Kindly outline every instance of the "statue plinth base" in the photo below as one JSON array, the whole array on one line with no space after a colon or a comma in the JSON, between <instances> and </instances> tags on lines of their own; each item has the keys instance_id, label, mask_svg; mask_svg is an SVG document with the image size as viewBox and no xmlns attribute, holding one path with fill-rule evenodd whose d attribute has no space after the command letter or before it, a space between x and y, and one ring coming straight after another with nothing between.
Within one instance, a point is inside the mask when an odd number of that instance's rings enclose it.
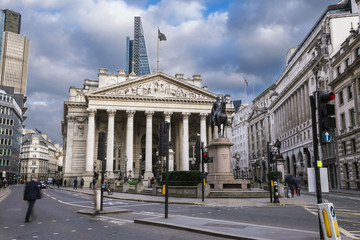
<instances>
[{"instance_id":1,"label":"statue plinth base","mask_svg":"<svg viewBox=\"0 0 360 240\"><path fill-rule=\"evenodd\" d=\"M230 147L233 145L228 138L216 138L211 141L207 147L209 157L213 157L213 163L208 163L209 169L209 173L207 177L207 181L212 189L210 190L219 191L232 191L247 190L250 184L249 180L238 179L234 179L234 176L232 172Z\"/></svg>"}]
</instances>

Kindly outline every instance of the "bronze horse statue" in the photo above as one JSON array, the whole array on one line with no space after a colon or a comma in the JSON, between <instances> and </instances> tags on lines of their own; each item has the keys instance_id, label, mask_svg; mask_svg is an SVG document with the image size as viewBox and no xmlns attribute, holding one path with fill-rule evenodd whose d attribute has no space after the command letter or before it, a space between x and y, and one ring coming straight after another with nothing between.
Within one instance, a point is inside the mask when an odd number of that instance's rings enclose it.
<instances>
[{"instance_id":1,"label":"bronze horse statue","mask_svg":"<svg viewBox=\"0 0 360 240\"><path fill-rule=\"evenodd\" d=\"M219 97L217 97L217 101L215 103L214 101L213 108L211 114L211 121L212 137L214 137L214 126L216 125L218 128L218 135L219 139L221 136L223 139L224 135L225 128L228 124L227 123L226 105L226 101L225 97L223 97L221 103ZM221 124L222 126L222 135L221 132Z\"/></svg>"}]
</instances>

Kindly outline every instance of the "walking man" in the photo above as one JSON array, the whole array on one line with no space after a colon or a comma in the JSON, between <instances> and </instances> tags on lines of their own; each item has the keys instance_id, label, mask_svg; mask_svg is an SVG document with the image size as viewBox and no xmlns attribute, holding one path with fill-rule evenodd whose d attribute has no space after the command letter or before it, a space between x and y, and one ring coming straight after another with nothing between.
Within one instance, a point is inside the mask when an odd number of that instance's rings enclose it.
<instances>
[{"instance_id":1,"label":"walking man","mask_svg":"<svg viewBox=\"0 0 360 240\"><path fill-rule=\"evenodd\" d=\"M40 189L38 185L37 178L34 176L32 176L32 180L26 183L23 200L24 202L28 201L28 207L25 219L25 223L27 223L32 222L29 220L32 212L32 210L36 200L41 198L41 196Z\"/></svg>"},{"instance_id":2,"label":"walking man","mask_svg":"<svg viewBox=\"0 0 360 240\"><path fill-rule=\"evenodd\" d=\"M75 180L73 182L73 189L77 189L78 180L75 178Z\"/></svg>"}]
</instances>

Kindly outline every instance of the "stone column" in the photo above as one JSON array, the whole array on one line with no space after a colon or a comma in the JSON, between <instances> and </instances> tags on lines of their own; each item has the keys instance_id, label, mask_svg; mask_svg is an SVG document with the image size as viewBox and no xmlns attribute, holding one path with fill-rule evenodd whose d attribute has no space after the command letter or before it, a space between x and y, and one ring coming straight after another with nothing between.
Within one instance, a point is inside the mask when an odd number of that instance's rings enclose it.
<instances>
[{"instance_id":1,"label":"stone column","mask_svg":"<svg viewBox=\"0 0 360 240\"><path fill-rule=\"evenodd\" d=\"M72 149L73 145L74 127L75 127L74 120L75 120L73 116L69 116L68 114L67 119L67 137L66 144L67 142L66 149L65 164L64 175L70 175L72 171L71 170L72 165L73 147Z\"/></svg>"},{"instance_id":2,"label":"stone column","mask_svg":"<svg viewBox=\"0 0 360 240\"><path fill-rule=\"evenodd\" d=\"M182 113L183 119L183 133L182 140L183 144L181 145L183 146L182 151L182 170L187 171L189 170L189 117L191 114L192 113L184 112Z\"/></svg>"},{"instance_id":3,"label":"stone column","mask_svg":"<svg viewBox=\"0 0 360 240\"><path fill-rule=\"evenodd\" d=\"M114 122L116 111L117 110L107 110L108 114L108 122L107 141L107 149L106 170L111 178L114 178L113 167L113 163L114 155L113 157L114 151Z\"/></svg>"},{"instance_id":4,"label":"stone column","mask_svg":"<svg viewBox=\"0 0 360 240\"><path fill-rule=\"evenodd\" d=\"M200 142L203 142L205 147L206 146L207 146L206 128L206 119L208 114L206 113L200 113ZM204 170L207 171L207 164L204 165ZM202 166L201 164L200 166Z\"/></svg>"},{"instance_id":5,"label":"stone column","mask_svg":"<svg viewBox=\"0 0 360 240\"><path fill-rule=\"evenodd\" d=\"M164 111L165 121L168 122L169 122L169 141L171 141L171 117L173 113L168 111L166 111L165 113Z\"/></svg>"},{"instance_id":6,"label":"stone column","mask_svg":"<svg viewBox=\"0 0 360 240\"><path fill-rule=\"evenodd\" d=\"M133 177L133 142L134 120L134 116L136 111L132 110L128 110L126 111L127 115L127 126L126 145L126 151L127 165L126 167L127 171L126 175L128 176L131 171Z\"/></svg>"},{"instance_id":7,"label":"stone column","mask_svg":"<svg viewBox=\"0 0 360 240\"><path fill-rule=\"evenodd\" d=\"M207 113L200 113L200 141L203 142L204 142L204 146L208 145L207 144L206 127L206 119L208 115Z\"/></svg>"},{"instance_id":8,"label":"stone column","mask_svg":"<svg viewBox=\"0 0 360 240\"><path fill-rule=\"evenodd\" d=\"M87 173L89 173L93 171L94 159L94 155L95 135L95 119L96 109L88 109L89 113L88 122L88 129L86 147L86 167L85 169Z\"/></svg>"},{"instance_id":9,"label":"stone column","mask_svg":"<svg viewBox=\"0 0 360 240\"><path fill-rule=\"evenodd\" d=\"M301 123L305 122L305 112L304 97L304 86L302 85L300 89L300 106L301 111L300 115L301 113L300 123L303 124Z\"/></svg>"},{"instance_id":10,"label":"stone column","mask_svg":"<svg viewBox=\"0 0 360 240\"><path fill-rule=\"evenodd\" d=\"M153 133L152 124L152 119L154 112L152 111L147 111L145 112L146 116L146 144L145 163L145 168L144 179L152 178L153 177L152 168L152 131Z\"/></svg>"},{"instance_id":11,"label":"stone column","mask_svg":"<svg viewBox=\"0 0 360 240\"><path fill-rule=\"evenodd\" d=\"M310 104L309 85L308 87L309 82L305 82L305 118L307 122L311 117L310 112Z\"/></svg>"}]
</instances>

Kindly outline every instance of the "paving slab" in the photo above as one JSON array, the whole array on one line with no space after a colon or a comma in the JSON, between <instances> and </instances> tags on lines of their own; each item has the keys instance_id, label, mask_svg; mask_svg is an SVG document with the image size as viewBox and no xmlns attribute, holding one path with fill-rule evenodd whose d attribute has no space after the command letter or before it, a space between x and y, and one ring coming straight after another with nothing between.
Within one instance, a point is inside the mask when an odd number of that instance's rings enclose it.
<instances>
[{"instance_id":1,"label":"paving slab","mask_svg":"<svg viewBox=\"0 0 360 240\"><path fill-rule=\"evenodd\" d=\"M140 224L144 224L189 231L213 236L234 239L250 239L267 240L271 239L282 240L312 240L319 239L319 233L317 232L295 229L290 229L278 227L267 226L235 222L230 221L201 218L174 215L167 218L161 217L154 217L143 219L135 219L134 222Z\"/></svg>"}]
</instances>

